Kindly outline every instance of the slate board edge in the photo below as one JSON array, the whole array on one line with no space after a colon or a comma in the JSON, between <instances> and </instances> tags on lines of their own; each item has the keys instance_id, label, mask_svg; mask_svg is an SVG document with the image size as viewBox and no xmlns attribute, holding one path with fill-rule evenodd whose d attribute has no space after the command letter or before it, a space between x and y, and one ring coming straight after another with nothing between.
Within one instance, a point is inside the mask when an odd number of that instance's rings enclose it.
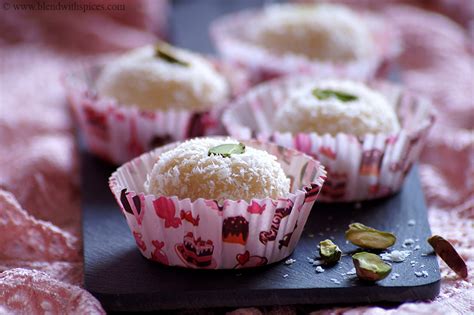
<instances>
[{"instance_id":1,"label":"slate board edge","mask_svg":"<svg viewBox=\"0 0 474 315\"><path fill-rule=\"evenodd\" d=\"M148 295L136 295L132 294L128 295L120 295L120 300L117 295L109 294L104 294L91 292L95 297L99 299L106 310L111 311L143 311L172 310L200 308L239 307L290 305L360 305L374 303L400 303L401 298L406 302L413 302L432 299L438 295L440 290L440 279L425 285L413 287L407 287L406 294L400 294L399 288L393 287L381 287L377 289L384 298L380 299L353 299L348 303L346 288L291 289L276 289L271 292L267 290L254 290L251 295L245 294L240 297L232 290L227 291L201 292L186 292L181 299L179 307L176 303L175 293L163 294L159 297L152 293ZM119 301L134 299L134 306L130 306ZM331 298L325 299L319 296L320 291L324 291L324 295L331 295ZM371 287L353 287L356 288L366 288L362 291L369 291ZM408 299L414 295L418 297L416 300ZM279 297L282 295L286 295L284 301ZM212 299L208 298L212 295Z\"/></svg>"}]
</instances>

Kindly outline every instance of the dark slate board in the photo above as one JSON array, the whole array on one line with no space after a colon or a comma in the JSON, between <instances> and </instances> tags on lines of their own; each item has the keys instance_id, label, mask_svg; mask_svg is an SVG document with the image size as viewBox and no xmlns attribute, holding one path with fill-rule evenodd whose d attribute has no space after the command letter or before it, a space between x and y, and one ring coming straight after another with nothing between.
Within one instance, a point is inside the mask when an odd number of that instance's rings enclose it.
<instances>
[{"instance_id":1,"label":"dark slate board","mask_svg":"<svg viewBox=\"0 0 474 315\"><path fill-rule=\"evenodd\" d=\"M361 203L358 209L355 204L317 204L313 209L302 237L292 257L296 262L287 266L283 262L252 270L224 271L194 270L166 267L144 259L137 249L132 236L120 211L107 187L107 179L114 168L88 155L83 153L83 183L85 286L109 311L144 311L187 308L225 307L302 304L345 304L385 302L399 302L434 298L438 294L440 285L439 267L435 256L431 255L430 247L425 240L430 234L425 205L416 169L412 171L402 191L397 195L380 200ZM350 256L344 256L340 263L318 274L306 258L316 256L318 241L332 237L345 253L355 250L354 246L344 241L344 230L351 221L357 221L381 229L395 232L399 239L393 249L402 249L402 242L407 238L420 239L410 249L417 245L421 246L404 263L393 263L393 272L401 275L394 281L390 276L377 284L369 284L358 281L355 275L341 275L353 268ZM428 271L428 277L416 277L414 271ZM416 224L410 227L408 220L415 220ZM334 283L331 279L339 280L340 284ZM410 261L418 262L412 267Z\"/></svg>"}]
</instances>

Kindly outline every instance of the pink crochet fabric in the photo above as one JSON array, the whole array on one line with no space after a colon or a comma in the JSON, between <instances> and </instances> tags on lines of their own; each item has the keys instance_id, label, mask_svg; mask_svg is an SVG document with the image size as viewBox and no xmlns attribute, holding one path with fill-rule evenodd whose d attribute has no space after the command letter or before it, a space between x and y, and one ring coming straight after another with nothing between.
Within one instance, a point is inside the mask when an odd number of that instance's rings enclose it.
<instances>
[{"instance_id":1,"label":"pink crochet fabric","mask_svg":"<svg viewBox=\"0 0 474 315\"><path fill-rule=\"evenodd\" d=\"M97 300L81 288L82 278L82 238L80 232L80 214L78 180L77 149L59 75L78 61L94 54L135 47L153 40L157 30L163 30L163 17L154 12L164 12L163 1L132 1L127 3L126 14L112 11L79 13L68 11L24 11L0 10L0 246L0 313L14 313L35 314L50 311L61 314L100 314L104 312ZM474 139L472 131L474 122L474 58L472 54L474 44L462 27L443 16L407 6L387 6L379 9L401 30L407 44L399 62L402 68L402 79L410 88L433 98L439 112L437 124L431 133L429 143L423 154L420 172L429 207L429 216L433 231L444 236L454 243L467 262L470 275L468 279L462 281L441 261L442 281L441 295L433 301L405 304L393 309L374 307L343 308L318 311L314 314L456 314L474 313L474 207L473 184ZM445 11L467 28L474 26L471 1L437 0L437 10ZM271 314L295 314L297 309L291 307L279 307L271 310ZM261 309L237 309L233 314L262 314ZM44 198L53 192L53 198Z\"/></svg>"},{"instance_id":2,"label":"pink crochet fabric","mask_svg":"<svg viewBox=\"0 0 474 315\"><path fill-rule=\"evenodd\" d=\"M0 314L8 313L37 314L47 313L64 314L100 314L104 313L99 301L78 286L83 282L81 227L80 222L80 197L76 145L71 122L65 102L65 94L60 79L62 74L77 62L94 54L128 49L154 41L157 33L163 35L166 15L166 1L103 1L102 4L125 3L125 11L89 11L85 13L72 11L24 11L4 10L3 1L0 8L0 198ZM9 4L30 3L35 1L8 1ZM61 1L64 5L74 1ZM82 1L84 5L95 1Z\"/></svg>"}]
</instances>

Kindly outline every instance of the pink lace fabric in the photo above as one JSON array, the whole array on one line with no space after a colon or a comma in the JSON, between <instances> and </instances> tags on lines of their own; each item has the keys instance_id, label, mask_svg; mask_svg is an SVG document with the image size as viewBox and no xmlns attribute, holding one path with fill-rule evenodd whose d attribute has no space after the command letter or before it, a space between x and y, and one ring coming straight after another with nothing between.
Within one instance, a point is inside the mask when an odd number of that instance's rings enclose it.
<instances>
[{"instance_id":1,"label":"pink lace fabric","mask_svg":"<svg viewBox=\"0 0 474 315\"><path fill-rule=\"evenodd\" d=\"M65 100L65 94L60 77L77 62L92 57L96 54L128 49L154 41L157 35L164 35L167 1L103 1L99 4L125 3L125 11L99 11L77 12L69 10L57 11L4 10L0 10L0 227L0 314L10 313L31 314L100 314L104 312L99 302L91 295L80 287L83 281L82 248L78 157L72 124ZM35 1L10 1L9 4L33 3ZM100 3L97 1L74 1L83 4Z\"/></svg>"},{"instance_id":2,"label":"pink lace fabric","mask_svg":"<svg viewBox=\"0 0 474 315\"><path fill-rule=\"evenodd\" d=\"M83 14L65 11L27 11L17 12L0 10L0 263L0 313L14 313L31 314L52 312L62 314L101 314L105 312L96 299L81 288L83 274L78 179L77 149L60 79L61 74L76 62L97 54L139 46L154 39L157 30L163 30L163 17L149 12L163 12L164 1L140 1L128 2L127 14L112 12L90 12ZM420 172L429 207L429 216L433 231L446 237L453 242L466 261L471 274L467 280L461 280L441 261L442 281L441 295L433 301L406 303L392 309L376 307L340 308L317 311L313 314L464 314L474 313L474 198L473 193L474 129L474 70L473 43L466 30L473 29L472 1L459 0L436 0L436 9L447 13L461 23L464 28L442 15L407 6L385 6L379 9L401 29L407 46L399 61L403 71L401 77L405 84L414 90L432 97L439 112L436 126L430 135L430 141L423 154ZM279 307L269 310L273 314L296 314L295 307ZM251 308L235 310L233 314L261 314L262 310ZM54 198L45 198L52 193Z\"/></svg>"}]
</instances>

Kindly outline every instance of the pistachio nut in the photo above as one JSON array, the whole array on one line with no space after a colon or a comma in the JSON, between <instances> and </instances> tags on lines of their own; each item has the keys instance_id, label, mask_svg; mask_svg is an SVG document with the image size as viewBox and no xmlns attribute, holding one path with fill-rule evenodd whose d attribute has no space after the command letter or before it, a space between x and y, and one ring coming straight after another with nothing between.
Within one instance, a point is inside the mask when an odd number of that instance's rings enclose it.
<instances>
[{"instance_id":1,"label":"pistachio nut","mask_svg":"<svg viewBox=\"0 0 474 315\"><path fill-rule=\"evenodd\" d=\"M319 243L319 248L320 258L324 263L325 264L334 264L338 262L340 260L342 253L338 246L328 239L324 240Z\"/></svg>"},{"instance_id":2,"label":"pistachio nut","mask_svg":"<svg viewBox=\"0 0 474 315\"><path fill-rule=\"evenodd\" d=\"M159 42L155 44L155 56L169 63L177 64L186 67L190 65L188 62L178 59L175 55L174 56L171 50L171 46L163 42Z\"/></svg>"},{"instance_id":3,"label":"pistachio nut","mask_svg":"<svg viewBox=\"0 0 474 315\"><path fill-rule=\"evenodd\" d=\"M334 97L343 102L349 102L357 100L358 98L357 96L341 91L334 90L328 89L323 89L315 88L312 92L313 96L320 100L325 100Z\"/></svg>"},{"instance_id":4,"label":"pistachio nut","mask_svg":"<svg viewBox=\"0 0 474 315\"><path fill-rule=\"evenodd\" d=\"M382 280L390 274L391 270L391 266L383 261L378 255L366 252L360 252L353 255L352 258L356 271L356 273L359 279L367 281L375 281Z\"/></svg>"},{"instance_id":5,"label":"pistachio nut","mask_svg":"<svg viewBox=\"0 0 474 315\"><path fill-rule=\"evenodd\" d=\"M208 156L215 155L219 155L223 157L229 157L233 154L242 154L244 153L246 148L244 144L240 143L236 144L223 144L210 148L208 152Z\"/></svg>"},{"instance_id":6,"label":"pistachio nut","mask_svg":"<svg viewBox=\"0 0 474 315\"><path fill-rule=\"evenodd\" d=\"M360 223L353 223L349 225L349 229L345 233L345 238L355 245L356 245L362 248L371 249L377 249L381 250L386 249L391 246L396 242L396 236L392 233L381 231L375 229L364 225Z\"/></svg>"}]
</instances>

